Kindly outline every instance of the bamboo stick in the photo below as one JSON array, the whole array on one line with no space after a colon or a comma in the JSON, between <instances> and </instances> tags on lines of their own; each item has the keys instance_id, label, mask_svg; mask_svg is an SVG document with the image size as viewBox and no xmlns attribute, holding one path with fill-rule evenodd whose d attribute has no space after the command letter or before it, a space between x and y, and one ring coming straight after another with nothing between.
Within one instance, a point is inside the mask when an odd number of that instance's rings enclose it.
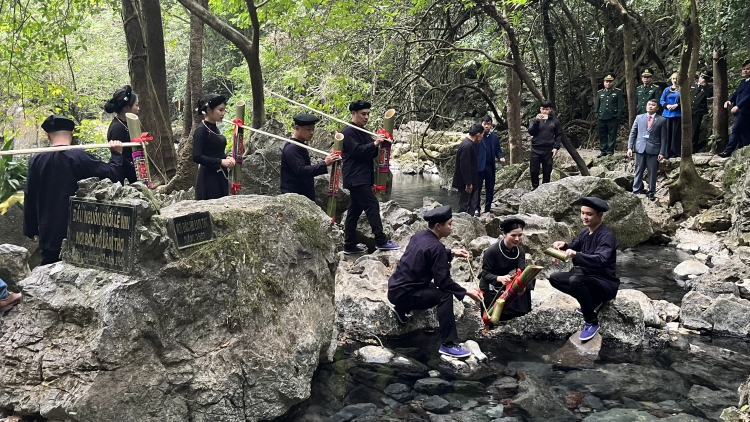
<instances>
[{"instance_id":1,"label":"bamboo stick","mask_svg":"<svg viewBox=\"0 0 750 422\"><path fill-rule=\"evenodd\" d=\"M291 139L280 136L247 126L243 125L238 125L239 127L267 136L287 142L291 143L323 156L327 156L331 153L314 148L303 143L298 142ZM235 123L228 119L224 119L223 121L234 125Z\"/></svg>"},{"instance_id":2,"label":"bamboo stick","mask_svg":"<svg viewBox=\"0 0 750 422\"><path fill-rule=\"evenodd\" d=\"M379 136L375 133L367 130L361 127L357 126L331 115L321 111L315 109L302 103L300 103L275 92L265 89L265 91L273 95L290 102L298 106L302 107L319 114L338 122L370 135L373 136ZM392 114L386 117L391 117L396 113L394 109ZM385 113L387 114L392 110L390 110ZM391 139L386 141L391 142Z\"/></svg>"},{"instance_id":3,"label":"bamboo stick","mask_svg":"<svg viewBox=\"0 0 750 422\"><path fill-rule=\"evenodd\" d=\"M56 146L36 148L0 151L0 156L11 155L21 155L39 153L55 152L79 149L98 149L109 148L109 142L104 144L86 144L76 145ZM138 147L143 145L140 143L130 142L121 143L123 147Z\"/></svg>"},{"instance_id":4,"label":"bamboo stick","mask_svg":"<svg viewBox=\"0 0 750 422\"><path fill-rule=\"evenodd\" d=\"M147 187L152 187L152 178L150 174L150 170L148 164L148 159L147 150L142 143L132 150L132 155L133 161L136 172L136 177L138 181L144 183ZM137 115L133 113L125 113L128 129L131 140L140 140L142 134L140 121Z\"/></svg>"},{"instance_id":5,"label":"bamboo stick","mask_svg":"<svg viewBox=\"0 0 750 422\"><path fill-rule=\"evenodd\" d=\"M342 170L340 161L335 161L331 167L331 172L329 180L329 190L328 194L329 198L328 204L327 213L334 223L336 222L336 216L337 204L340 188L341 174ZM333 153L340 155L342 151L344 135L340 133L335 133L334 140Z\"/></svg>"}]
</instances>

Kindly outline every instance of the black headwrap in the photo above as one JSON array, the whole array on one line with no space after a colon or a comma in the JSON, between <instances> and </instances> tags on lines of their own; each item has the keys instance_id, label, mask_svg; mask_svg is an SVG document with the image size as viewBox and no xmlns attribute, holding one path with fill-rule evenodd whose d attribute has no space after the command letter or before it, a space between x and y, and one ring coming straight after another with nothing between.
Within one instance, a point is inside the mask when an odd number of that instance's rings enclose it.
<instances>
[{"instance_id":1,"label":"black headwrap","mask_svg":"<svg viewBox=\"0 0 750 422\"><path fill-rule=\"evenodd\" d=\"M135 103L137 96L132 90L131 85L126 85L120 88L115 91L112 97L104 106L105 111L109 113L119 113L124 107L131 106Z\"/></svg>"},{"instance_id":2,"label":"black headwrap","mask_svg":"<svg viewBox=\"0 0 750 422\"><path fill-rule=\"evenodd\" d=\"M349 105L349 111L353 112L355 111L359 111L364 109L368 109L372 108L370 103L363 100L356 100Z\"/></svg>"},{"instance_id":3,"label":"black headwrap","mask_svg":"<svg viewBox=\"0 0 750 422\"><path fill-rule=\"evenodd\" d=\"M500 227L503 233L508 233L515 229L519 228L523 229L526 224L524 220L517 218L509 218L504 220L500 223Z\"/></svg>"},{"instance_id":4,"label":"black headwrap","mask_svg":"<svg viewBox=\"0 0 750 422\"><path fill-rule=\"evenodd\" d=\"M221 104L226 104L227 100L225 96L218 94L210 94L205 97L197 104L195 109L198 114L205 114L208 108L214 109Z\"/></svg>"}]
</instances>

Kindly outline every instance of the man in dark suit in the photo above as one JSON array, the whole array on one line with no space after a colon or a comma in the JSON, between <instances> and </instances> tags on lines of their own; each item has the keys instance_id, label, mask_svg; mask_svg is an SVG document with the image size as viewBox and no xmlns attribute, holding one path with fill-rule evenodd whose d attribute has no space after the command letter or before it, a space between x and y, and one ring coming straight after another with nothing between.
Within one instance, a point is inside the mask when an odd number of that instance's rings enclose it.
<instances>
[{"instance_id":1,"label":"man in dark suit","mask_svg":"<svg viewBox=\"0 0 750 422\"><path fill-rule=\"evenodd\" d=\"M482 120L482 126L484 130L482 140L477 146L478 167L479 175L479 183L476 188L478 191L478 198L481 203L481 194L482 186L484 183L486 194L484 212L489 214L493 198L495 181L496 161L505 162L499 141L498 136L492 132L493 124L492 116L486 115ZM475 205L477 209L475 214L478 216L481 208L479 202Z\"/></svg>"},{"instance_id":2,"label":"man in dark suit","mask_svg":"<svg viewBox=\"0 0 750 422\"><path fill-rule=\"evenodd\" d=\"M483 127L479 124L474 124L469 130L468 137L464 139L458 148L452 186L458 190L460 196L459 201L459 212L466 212L473 216L478 204L478 199L479 189L477 189L479 181L478 164L476 146L482 140L483 134Z\"/></svg>"},{"instance_id":3,"label":"man in dark suit","mask_svg":"<svg viewBox=\"0 0 750 422\"><path fill-rule=\"evenodd\" d=\"M636 155L636 167L633 188L633 193L641 193L642 183L644 171L647 167L649 174L649 186L648 197L651 201L655 201L655 192L658 169L658 163L663 160L667 150L667 127L665 118L657 114L659 106L656 99L651 99L646 106L647 112L636 117L629 136L627 155L631 158L635 148Z\"/></svg>"},{"instance_id":4,"label":"man in dark suit","mask_svg":"<svg viewBox=\"0 0 750 422\"><path fill-rule=\"evenodd\" d=\"M713 98L713 87L711 83L711 73L707 71L701 71L696 81L691 87L692 120L693 136L692 141L693 149L693 153L697 153L706 146L706 141L700 141L701 124L704 116L708 113L708 98Z\"/></svg>"},{"instance_id":5,"label":"man in dark suit","mask_svg":"<svg viewBox=\"0 0 750 422\"><path fill-rule=\"evenodd\" d=\"M736 118L728 144L726 148L722 153L718 154L721 157L729 157L735 149L744 147L750 144L750 59L744 62L742 68L741 73L743 79L735 92L729 98L724 105Z\"/></svg>"}]
</instances>

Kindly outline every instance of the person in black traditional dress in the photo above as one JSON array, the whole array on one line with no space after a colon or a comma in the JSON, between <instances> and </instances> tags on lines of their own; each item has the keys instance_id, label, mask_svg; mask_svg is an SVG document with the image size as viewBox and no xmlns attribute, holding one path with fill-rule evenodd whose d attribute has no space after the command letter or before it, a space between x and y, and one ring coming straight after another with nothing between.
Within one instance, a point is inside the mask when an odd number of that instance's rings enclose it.
<instances>
[{"instance_id":1,"label":"person in black traditional dress","mask_svg":"<svg viewBox=\"0 0 750 422\"><path fill-rule=\"evenodd\" d=\"M582 197L581 201L581 219L586 228L574 239L569 243L558 241L554 242L553 247L562 250L573 259L574 269L570 272L561 272L553 273L549 279L551 286L576 298L581 306L580 311L584 317L585 323L580 335L582 341L592 339L599 329L599 322L596 313L603 303L615 298L621 281L616 276L616 253L618 242L614 234L602 221L603 213L609 210L608 204L600 198L592 197Z\"/></svg>"},{"instance_id":2,"label":"person in black traditional dress","mask_svg":"<svg viewBox=\"0 0 750 422\"><path fill-rule=\"evenodd\" d=\"M484 295L485 308L489 309L495 300L501 296L507 284L511 282L517 270L523 271L526 266L524 249L520 245L523 238L523 231L526 223L522 220L517 218L512 218L502 221L500 226L504 236L496 243L490 246L484 253L482 269L480 276L480 288ZM523 291L510 305L504 306L500 320L505 321L527 314L531 311L531 297ZM533 280L526 289L533 290L534 286Z\"/></svg>"},{"instance_id":3,"label":"person in black traditional dress","mask_svg":"<svg viewBox=\"0 0 750 422\"><path fill-rule=\"evenodd\" d=\"M204 116L204 120L194 132L193 161L199 164L199 168L195 186L195 200L201 200L221 198L229 194L228 170L234 167L236 161L231 157L227 157L226 151L227 141L218 128L216 123L223 120L226 107L226 97L216 94L210 94L197 105L196 111Z\"/></svg>"},{"instance_id":4,"label":"person in black traditional dress","mask_svg":"<svg viewBox=\"0 0 750 422\"><path fill-rule=\"evenodd\" d=\"M454 357L468 357L470 352L460 347L456 342L458 338L453 310L453 296L462 301L466 295L477 301L483 300L479 290L468 291L453 281L450 274L450 260L454 257L466 258L470 253L464 249L450 249L441 243L440 239L451 235L452 229L452 211L450 206L442 206L425 212L424 218L428 223L429 229L420 231L412 236L404 254L401 258L394 273L388 281L388 300L393 304L399 322L406 324L409 319L408 313L414 310L425 310L436 306L441 335L441 345L438 353Z\"/></svg>"},{"instance_id":5,"label":"person in black traditional dress","mask_svg":"<svg viewBox=\"0 0 750 422\"><path fill-rule=\"evenodd\" d=\"M482 141L484 128L478 124L473 124L469 130L468 135L461 143L457 149L455 166L452 187L458 190L459 194L458 212L466 212L473 217L479 206L479 199L480 193L478 188L479 180L477 145Z\"/></svg>"},{"instance_id":6,"label":"person in black traditional dress","mask_svg":"<svg viewBox=\"0 0 750 422\"><path fill-rule=\"evenodd\" d=\"M344 136L342 156L343 160L342 173L343 187L350 191L350 203L344 223L344 254L357 254L364 253L365 249L359 246L356 237L356 229L359 218L364 210L372 230L377 250L396 250L401 248L385 236L383 229L379 203L373 191L374 177L374 160L378 154L378 146L385 141L385 137L381 135L374 137L352 127L348 126L341 131ZM361 100L350 103L351 120L350 124L362 128L366 126L369 120L371 112L371 103Z\"/></svg>"},{"instance_id":7,"label":"person in black traditional dress","mask_svg":"<svg viewBox=\"0 0 750 422\"><path fill-rule=\"evenodd\" d=\"M111 141L130 142L131 138L128 129L126 117L126 113L132 113L138 116L139 110L139 100L137 94L133 92L130 84L116 90L111 99L107 101L104 108L107 113L116 113L107 131L107 140ZM133 161L131 147L123 147L122 157L123 156L122 174L119 181L124 183L126 179L131 183L137 182L136 172Z\"/></svg>"},{"instance_id":8,"label":"person in black traditional dress","mask_svg":"<svg viewBox=\"0 0 750 422\"><path fill-rule=\"evenodd\" d=\"M295 193L305 196L315 202L314 177L326 173L328 166L341 159L339 155L331 153L322 161L312 166L308 150L292 143L287 143L284 147L282 152L280 176L280 189L282 193ZM301 143L306 144L312 140L314 133L315 125L320 119L313 115L306 113L299 113L293 117L295 125L292 139Z\"/></svg>"},{"instance_id":9,"label":"person in black traditional dress","mask_svg":"<svg viewBox=\"0 0 750 422\"><path fill-rule=\"evenodd\" d=\"M24 216L23 233L30 238L39 237L39 241L43 265L59 261L62 241L66 238L69 212L69 199L78 189L77 181L92 177L107 178L114 182L119 181L122 173L122 144L118 141L110 141L111 158L107 164L81 149L35 154L29 162L24 201ZM71 144L75 125L74 121L62 115L51 115L43 122L42 127L48 134L51 146L66 146Z\"/></svg>"}]
</instances>

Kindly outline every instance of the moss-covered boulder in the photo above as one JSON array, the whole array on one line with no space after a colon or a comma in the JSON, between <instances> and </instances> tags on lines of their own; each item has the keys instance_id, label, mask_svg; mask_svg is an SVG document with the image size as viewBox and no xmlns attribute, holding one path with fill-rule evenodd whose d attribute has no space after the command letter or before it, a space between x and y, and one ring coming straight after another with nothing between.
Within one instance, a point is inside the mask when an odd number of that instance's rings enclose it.
<instances>
[{"instance_id":1,"label":"moss-covered boulder","mask_svg":"<svg viewBox=\"0 0 750 422\"><path fill-rule=\"evenodd\" d=\"M20 282L25 301L0 320L0 360L14 364L0 366L0 408L13 409L16 415L39 415L50 419L72 421L224 421L273 420L309 397L313 373L332 343L334 315L334 272L338 261L335 249L341 240L325 214L313 203L295 194L272 197L242 195L207 201L182 201L140 216L136 225L139 263L130 275L60 263L36 268L31 276ZM163 229L170 219L196 212L210 212L215 240L178 251ZM167 246L157 251L153 245Z\"/></svg>"},{"instance_id":2,"label":"moss-covered boulder","mask_svg":"<svg viewBox=\"0 0 750 422\"><path fill-rule=\"evenodd\" d=\"M560 181L542 185L536 190L525 195L521 198L520 213L533 214L550 217L557 221L566 223L574 228L581 227L580 216L580 205L579 201L581 197L592 196L598 197L608 202L610 209L604 216L604 221L617 237L620 248L627 248L632 247L649 239L653 233L652 224L640 200L633 194L625 191L612 180L604 178L577 176L563 178Z\"/></svg>"}]
</instances>

